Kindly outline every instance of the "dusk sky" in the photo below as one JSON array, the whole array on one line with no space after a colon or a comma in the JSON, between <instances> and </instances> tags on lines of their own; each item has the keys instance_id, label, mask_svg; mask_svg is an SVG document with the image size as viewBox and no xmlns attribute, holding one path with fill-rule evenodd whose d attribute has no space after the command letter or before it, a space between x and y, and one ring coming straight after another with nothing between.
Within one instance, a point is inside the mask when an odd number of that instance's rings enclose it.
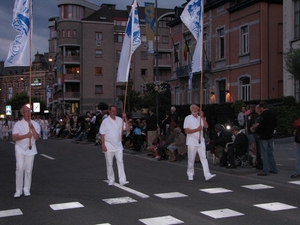
<instances>
[{"instance_id":1,"label":"dusk sky","mask_svg":"<svg viewBox=\"0 0 300 225\"><path fill-rule=\"evenodd\" d=\"M42 54L45 52L48 52L48 40L49 36L48 23L48 19L52 17L58 16L59 11L57 5L57 0L34 0L33 5L33 28L32 51L33 55L38 52ZM16 36L17 32L13 29L11 25L13 14L13 9L15 0L1 0L0 5L0 19L1 23L0 42L0 61L6 59L7 57L9 46ZM132 0L86 0L99 6L104 3L116 4L116 8L125 10L127 5L131 5ZM160 8L169 8L174 9L175 6L180 6L187 1L185 0L157 0L157 6ZM155 3L155 0L136 0L140 6L144 6L144 2L151 2Z\"/></svg>"}]
</instances>

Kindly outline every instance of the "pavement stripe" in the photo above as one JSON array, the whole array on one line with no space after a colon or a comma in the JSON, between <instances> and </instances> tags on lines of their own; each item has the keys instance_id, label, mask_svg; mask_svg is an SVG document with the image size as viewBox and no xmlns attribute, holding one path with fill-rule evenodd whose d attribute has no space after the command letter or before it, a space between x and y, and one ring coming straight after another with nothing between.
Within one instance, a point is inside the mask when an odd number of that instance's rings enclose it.
<instances>
[{"instance_id":1,"label":"pavement stripe","mask_svg":"<svg viewBox=\"0 0 300 225\"><path fill-rule=\"evenodd\" d=\"M128 192L138 196L138 197L145 198L150 198L148 197L150 196L145 194L130 188L125 186L123 186L117 183L115 183L112 185ZM104 180L104 182L108 183L108 180Z\"/></svg>"},{"instance_id":2,"label":"pavement stripe","mask_svg":"<svg viewBox=\"0 0 300 225\"><path fill-rule=\"evenodd\" d=\"M42 156L51 160L55 160L55 158L49 156L44 154L39 154Z\"/></svg>"},{"instance_id":3,"label":"pavement stripe","mask_svg":"<svg viewBox=\"0 0 300 225\"><path fill-rule=\"evenodd\" d=\"M49 206L54 210L63 210L67 209L80 208L84 207L83 205L78 202L70 202L68 203L53 204Z\"/></svg>"},{"instance_id":4,"label":"pavement stripe","mask_svg":"<svg viewBox=\"0 0 300 225\"><path fill-rule=\"evenodd\" d=\"M211 194L225 193L229 192L233 192L233 191L228 189L222 188L209 188L205 189L198 189L201 191Z\"/></svg>"},{"instance_id":5,"label":"pavement stripe","mask_svg":"<svg viewBox=\"0 0 300 225\"><path fill-rule=\"evenodd\" d=\"M6 210L0 211L0 218L4 217L8 217L13 216L23 215L22 211L19 209L13 209L9 210Z\"/></svg>"},{"instance_id":6,"label":"pavement stripe","mask_svg":"<svg viewBox=\"0 0 300 225\"><path fill-rule=\"evenodd\" d=\"M282 203L278 202L271 202L273 203L257 204L253 206L258 207L266 210L273 211L278 211L282 210L293 209L298 208L296 207Z\"/></svg>"},{"instance_id":7,"label":"pavement stripe","mask_svg":"<svg viewBox=\"0 0 300 225\"><path fill-rule=\"evenodd\" d=\"M120 197L118 198L103 199L101 199L105 202L111 205L120 204L130 203L137 202L136 200L129 197Z\"/></svg>"},{"instance_id":8,"label":"pavement stripe","mask_svg":"<svg viewBox=\"0 0 300 225\"><path fill-rule=\"evenodd\" d=\"M214 210L206 211L199 212L205 215L209 216L216 219L232 217L245 215L243 214L238 212L227 208L223 209Z\"/></svg>"},{"instance_id":9,"label":"pavement stripe","mask_svg":"<svg viewBox=\"0 0 300 225\"><path fill-rule=\"evenodd\" d=\"M177 192L169 192L171 193L166 193L154 194L154 195L163 199L177 198L184 197L188 197L187 195Z\"/></svg>"},{"instance_id":10,"label":"pavement stripe","mask_svg":"<svg viewBox=\"0 0 300 225\"><path fill-rule=\"evenodd\" d=\"M272 186L261 184L255 184L253 185L246 185L240 186L246 188L253 190L257 190L266 189L275 188Z\"/></svg>"},{"instance_id":11,"label":"pavement stripe","mask_svg":"<svg viewBox=\"0 0 300 225\"><path fill-rule=\"evenodd\" d=\"M179 224L183 224L184 222L175 218L176 217L168 216L165 216L161 217L157 217L141 219L138 220L144 224L149 225L158 225L156 224L163 225L170 225Z\"/></svg>"}]
</instances>

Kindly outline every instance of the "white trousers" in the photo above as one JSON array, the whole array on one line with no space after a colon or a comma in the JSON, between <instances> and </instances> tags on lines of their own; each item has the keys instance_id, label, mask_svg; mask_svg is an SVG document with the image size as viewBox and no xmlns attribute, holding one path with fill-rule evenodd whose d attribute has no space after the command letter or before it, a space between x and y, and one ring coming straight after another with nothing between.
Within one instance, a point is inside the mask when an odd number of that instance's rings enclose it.
<instances>
[{"instance_id":1,"label":"white trousers","mask_svg":"<svg viewBox=\"0 0 300 225\"><path fill-rule=\"evenodd\" d=\"M48 139L48 129L47 128L44 128L42 129L43 139Z\"/></svg>"},{"instance_id":2,"label":"white trousers","mask_svg":"<svg viewBox=\"0 0 300 225\"><path fill-rule=\"evenodd\" d=\"M208 162L206 156L206 151L205 146L192 146L188 145L188 164L187 173L188 177L193 177L194 175L194 166L196 154L198 153L202 165L204 176L205 178L209 178L211 174L208 166Z\"/></svg>"},{"instance_id":3,"label":"white trousers","mask_svg":"<svg viewBox=\"0 0 300 225\"><path fill-rule=\"evenodd\" d=\"M26 156L26 155L16 153L15 155L16 159L16 193L22 194L22 187L24 192L30 192L32 176L32 173L34 158L35 155ZM24 175L25 173L25 177Z\"/></svg>"},{"instance_id":4,"label":"white trousers","mask_svg":"<svg viewBox=\"0 0 300 225\"><path fill-rule=\"evenodd\" d=\"M107 171L107 180L108 178L109 182L113 182L115 181L115 177L113 167L113 160L115 155L118 170L119 182L120 183L125 183L126 181L126 177L124 169L123 154L123 150L120 150L116 152L106 152L104 153L105 155Z\"/></svg>"}]
</instances>

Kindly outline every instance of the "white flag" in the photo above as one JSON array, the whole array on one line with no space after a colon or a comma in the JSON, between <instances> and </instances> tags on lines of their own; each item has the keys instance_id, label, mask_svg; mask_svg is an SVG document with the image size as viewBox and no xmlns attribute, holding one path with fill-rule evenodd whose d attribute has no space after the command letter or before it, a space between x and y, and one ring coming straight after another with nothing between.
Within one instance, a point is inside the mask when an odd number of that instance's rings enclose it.
<instances>
[{"instance_id":1,"label":"white flag","mask_svg":"<svg viewBox=\"0 0 300 225\"><path fill-rule=\"evenodd\" d=\"M203 0L191 0L185 7L180 17L182 21L187 27L193 35L196 40L197 41L192 60L192 73L201 71L202 69L202 64L203 46L202 42L203 30L203 15L204 7ZM192 76L190 74L189 79L192 79ZM191 80L188 82L191 83Z\"/></svg>"},{"instance_id":2,"label":"white flag","mask_svg":"<svg viewBox=\"0 0 300 225\"><path fill-rule=\"evenodd\" d=\"M12 26L18 33L14 41L10 45L9 52L4 64L5 67L16 66L30 66L30 37L32 33L32 0L15 0L14 8L13 11L13 15Z\"/></svg>"},{"instance_id":3,"label":"white flag","mask_svg":"<svg viewBox=\"0 0 300 225\"><path fill-rule=\"evenodd\" d=\"M139 19L138 15L137 2L138 1L134 0L131 11L129 16L127 25L124 36L124 39L121 52L120 58L117 75L117 82L128 82L129 69L130 69L131 56L141 43L140 32Z\"/></svg>"}]
</instances>

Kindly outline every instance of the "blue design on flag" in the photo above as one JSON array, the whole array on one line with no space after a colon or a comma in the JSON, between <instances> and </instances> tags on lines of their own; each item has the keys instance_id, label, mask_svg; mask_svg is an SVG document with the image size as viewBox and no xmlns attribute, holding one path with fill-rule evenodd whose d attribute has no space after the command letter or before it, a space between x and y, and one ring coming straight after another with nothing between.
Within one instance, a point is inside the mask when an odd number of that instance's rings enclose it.
<instances>
[{"instance_id":1,"label":"blue design on flag","mask_svg":"<svg viewBox=\"0 0 300 225\"><path fill-rule=\"evenodd\" d=\"M127 26L125 31L124 40L122 47L119 64L117 75L117 82L128 82L128 78L130 66L131 57L134 52L139 46L141 44L140 31L138 12L136 0L135 0L132 6L132 7L128 20Z\"/></svg>"},{"instance_id":2,"label":"blue design on flag","mask_svg":"<svg viewBox=\"0 0 300 225\"><path fill-rule=\"evenodd\" d=\"M182 21L190 31L193 35L197 42L194 52L192 60L192 73L201 71L202 69L202 56L203 50L202 43L203 21L203 0L191 0L185 7L180 17ZM192 79L192 76L188 76L191 77L188 79ZM191 81L188 82L191 83Z\"/></svg>"},{"instance_id":3,"label":"blue design on flag","mask_svg":"<svg viewBox=\"0 0 300 225\"><path fill-rule=\"evenodd\" d=\"M14 8L13 13L12 27L19 33L15 38L15 39L10 45L8 56L5 62L5 67L14 66L30 66L30 52L29 45L30 37L32 30L32 8L31 0L15 0Z\"/></svg>"}]
</instances>

